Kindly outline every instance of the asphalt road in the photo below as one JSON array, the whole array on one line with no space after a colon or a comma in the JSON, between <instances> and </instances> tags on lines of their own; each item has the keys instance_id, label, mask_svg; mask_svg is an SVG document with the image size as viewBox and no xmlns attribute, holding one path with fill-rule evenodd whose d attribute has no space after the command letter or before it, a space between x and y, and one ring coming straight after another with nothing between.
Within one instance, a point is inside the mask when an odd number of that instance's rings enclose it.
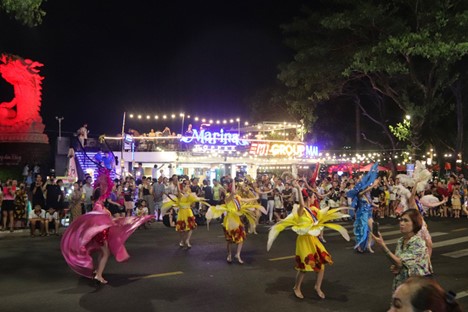
<instances>
[{"instance_id":1,"label":"asphalt road","mask_svg":"<svg viewBox=\"0 0 468 312\"><path fill-rule=\"evenodd\" d=\"M178 233L155 222L148 230L141 229L135 232L126 245L131 257L126 263L118 263L111 259L104 274L110 284L103 286L98 286L88 279L80 277L69 269L60 253L60 237L42 237L30 238L27 232L0 232L0 312L17 311L111 311L115 312L150 311L282 311L294 309L321 311L387 311L390 302L392 275L389 271L389 262L378 248L375 254L358 254L353 249L353 242L347 242L335 232L326 230L326 248L333 255L334 264L326 267L325 278L322 288L327 297L323 301L314 293L315 273L307 274L303 286L304 300L295 298L292 291L295 276L293 255L296 235L291 231L286 231L281 234L270 251L266 252L266 245L268 226L259 225L259 235L248 235L243 251L244 265L227 263L225 243L220 225L212 224L209 231L202 225L193 233L191 249L185 250L178 247ZM436 279L446 288L457 292L463 307L468 308L468 218L458 220L427 220L435 244L432 260ZM400 236L396 219L383 219L381 223L381 231L385 239L390 242L394 241ZM351 223L343 223L352 232ZM394 242L389 248L395 249Z\"/></svg>"}]
</instances>

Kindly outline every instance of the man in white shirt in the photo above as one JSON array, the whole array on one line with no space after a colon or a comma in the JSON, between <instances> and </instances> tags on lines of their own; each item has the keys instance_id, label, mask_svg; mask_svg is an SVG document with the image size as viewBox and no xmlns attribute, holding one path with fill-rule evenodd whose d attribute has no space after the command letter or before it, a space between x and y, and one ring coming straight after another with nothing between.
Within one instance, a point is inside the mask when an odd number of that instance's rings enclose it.
<instances>
[{"instance_id":1,"label":"man in white shirt","mask_svg":"<svg viewBox=\"0 0 468 312\"><path fill-rule=\"evenodd\" d=\"M91 198L93 194L94 190L93 186L91 185L92 181L92 177L91 176L87 176L85 179L85 183L83 186L83 191L85 195L84 201L85 211L86 213L91 211L93 207L92 206L92 200Z\"/></svg>"},{"instance_id":2,"label":"man in white shirt","mask_svg":"<svg viewBox=\"0 0 468 312\"><path fill-rule=\"evenodd\" d=\"M46 213L44 209L42 209L40 205L35 205L33 211L32 209L29 213L28 219L29 219L31 233L31 237L35 237L35 230L36 228L40 228L41 236L45 235L44 234L44 222L46 215Z\"/></svg>"},{"instance_id":3,"label":"man in white shirt","mask_svg":"<svg viewBox=\"0 0 468 312\"><path fill-rule=\"evenodd\" d=\"M54 226L54 233L57 237L59 235L58 232L60 221L59 213L53 208L49 208L45 215L45 228L46 236L49 236L49 224L53 224Z\"/></svg>"}]
</instances>

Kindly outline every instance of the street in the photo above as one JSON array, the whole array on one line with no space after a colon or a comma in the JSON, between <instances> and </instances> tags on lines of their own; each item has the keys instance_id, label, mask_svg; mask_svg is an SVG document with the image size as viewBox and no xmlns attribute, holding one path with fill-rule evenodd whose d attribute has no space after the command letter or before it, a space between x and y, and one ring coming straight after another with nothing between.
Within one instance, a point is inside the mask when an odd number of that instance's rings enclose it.
<instances>
[{"instance_id":1,"label":"street","mask_svg":"<svg viewBox=\"0 0 468 312\"><path fill-rule=\"evenodd\" d=\"M4 232L0 233L0 301L0 311L6 312L15 311L126 311L277 311L314 309L312 311L386 311L390 306L392 275L389 270L390 263L379 248L375 246L375 254L359 254L353 250L352 222L341 222L351 233L351 241L347 242L336 232L327 229L325 233L326 247L333 257L334 264L326 267L322 289L326 295L326 300L319 299L314 290L315 273L307 274L303 286L304 300L295 298L292 291L295 275L294 267L295 233L289 230L280 234L269 253L266 249L268 226L260 224L257 235L247 235L242 254L245 264L226 263L226 247L220 223L212 223L209 230L204 226L199 226L192 236L192 248L187 250L178 247L178 233L156 221L149 229L139 229L129 239L126 245L131 258L126 263L117 263L112 257L103 275L110 283L101 287L88 279L79 276L69 269L60 252L60 237L30 237L26 231L13 233ZM436 279L447 290L453 290L458 294L461 307L468 307L468 219L431 219L427 221L434 243L432 261ZM382 235L393 251L400 236L397 219L379 219Z\"/></svg>"}]
</instances>

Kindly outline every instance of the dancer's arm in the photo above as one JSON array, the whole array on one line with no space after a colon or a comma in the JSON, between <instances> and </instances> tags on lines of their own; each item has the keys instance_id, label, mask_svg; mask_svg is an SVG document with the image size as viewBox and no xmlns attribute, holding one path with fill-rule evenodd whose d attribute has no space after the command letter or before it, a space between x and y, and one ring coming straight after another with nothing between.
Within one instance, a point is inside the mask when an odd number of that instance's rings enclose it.
<instances>
[{"instance_id":1,"label":"dancer's arm","mask_svg":"<svg viewBox=\"0 0 468 312\"><path fill-rule=\"evenodd\" d=\"M302 216L304 212L303 213L304 202L301 189L300 188L297 182L298 181L294 181L294 187L298 190L299 196L299 207L297 211L298 215L301 216Z\"/></svg>"}]
</instances>

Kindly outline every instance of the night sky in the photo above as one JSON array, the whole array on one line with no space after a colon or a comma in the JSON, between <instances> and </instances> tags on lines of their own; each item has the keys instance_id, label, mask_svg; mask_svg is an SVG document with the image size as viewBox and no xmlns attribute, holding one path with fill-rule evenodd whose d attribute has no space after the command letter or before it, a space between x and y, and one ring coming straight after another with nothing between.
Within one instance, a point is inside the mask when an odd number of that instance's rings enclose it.
<instances>
[{"instance_id":1,"label":"night sky","mask_svg":"<svg viewBox=\"0 0 468 312\"><path fill-rule=\"evenodd\" d=\"M120 133L123 112L159 114L184 112L212 118L236 118L249 119L247 101L256 91L275 83L279 64L290 60L292 53L284 44L280 26L300 14L300 9L305 1L143 1L49 0L43 6L47 13L42 25L35 28L23 26L4 15L0 17L0 51L18 55L44 64L40 74L44 76L43 89L42 114L49 136L57 135L58 123L54 116L63 116L62 131L74 131L87 121L92 135ZM131 125L144 133L152 127L159 131L165 126L160 122L142 122ZM0 102L9 101L12 93L8 84L0 79Z\"/></svg>"}]
</instances>

